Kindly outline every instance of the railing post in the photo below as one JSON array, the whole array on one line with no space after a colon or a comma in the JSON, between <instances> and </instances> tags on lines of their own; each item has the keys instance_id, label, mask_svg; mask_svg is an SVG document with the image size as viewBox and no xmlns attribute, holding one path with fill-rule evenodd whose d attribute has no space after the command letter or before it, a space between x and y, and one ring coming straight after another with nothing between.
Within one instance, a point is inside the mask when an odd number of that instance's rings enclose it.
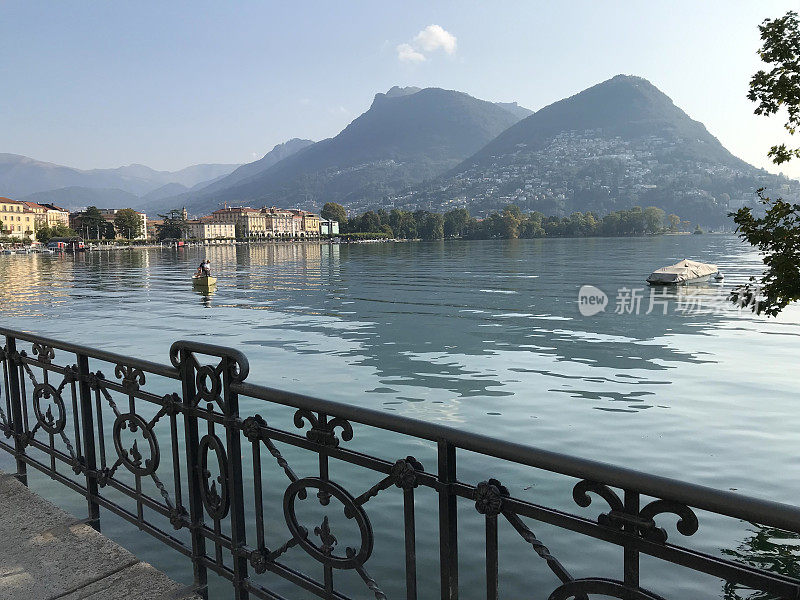
<instances>
[{"instance_id":1,"label":"railing post","mask_svg":"<svg viewBox=\"0 0 800 600\"><path fill-rule=\"evenodd\" d=\"M92 391L89 381L90 375L88 359L85 355L77 354L78 381L80 405L81 428L83 432L83 468L85 469L88 507L88 516L94 529L100 532L100 523L99 504L95 501L99 491L98 487L95 439L95 430L92 403Z\"/></svg>"},{"instance_id":2,"label":"railing post","mask_svg":"<svg viewBox=\"0 0 800 600\"><path fill-rule=\"evenodd\" d=\"M441 596L442 600L458 600L458 559L457 536L457 498L452 489L452 485L456 480L456 461L455 446L441 439L438 443L439 518L440 544Z\"/></svg>"},{"instance_id":3,"label":"railing post","mask_svg":"<svg viewBox=\"0 0 800 600\"><path fill-rule=\"evenodd\" d=\"M238 394L231 391L231 380L236 364L230 357L223 357L223 388L225 411L225 423L228 466L230 502L231 541L233 552L234 588L236 600L246 600L250 597L245 585L248 573L248 562L246 556L238 551L246 544L246 535L242 473L241 434L235 422L238 418Z\"/></svg>"},{"instance_id":4,"label":"railing post","mask_svg":"<svg viewBox=\"0 0 800 600\"><path fill-rule=\"evenodd\" d=\"M640 584L639 567L639 553L637 549L626 542L624 545L624 579L625 585L632 589L638 589ZM639 516L639 504L640 500L638 492L624 489L624 503L625 513L630 516L635 517ZM638 535L636 525L630 522L626 522L623 526L623 531L632 535Z\"/></svg>"},{"instance_id":5,"label":"railing post","mask_svg":"<svg viewBox=\"0 0 800 600\"><path fill-rule=\"evenodd\" d=\"M20 381L20 369L17 361L18 357L15 338L7 336L7 364L9 380L12 424L15 442L16 478L25 485L27 485L27 465L23 459L26 446L22 439L25 429L22 407L22 400Z\"/></svg>"},{"instance_id":6,"label":"railing post","mask_svg":"<svg viewBox=\"0 0 800 600\"><path fill-rule=\"evenodd\" d=\"M200 530L204 521L203 512L200 472L198 418L191 414L189 408L195 406L195 399L196 393L193 369L191 365L191 354L186 348L181 348L179 371L182 384L183 404L188 409L184 411L184 420L187 466L190 523L194 585L203 598L207 598L207 571L205 566L202 562L206 555L205 539Z\"/></svg>"}]
</instances>

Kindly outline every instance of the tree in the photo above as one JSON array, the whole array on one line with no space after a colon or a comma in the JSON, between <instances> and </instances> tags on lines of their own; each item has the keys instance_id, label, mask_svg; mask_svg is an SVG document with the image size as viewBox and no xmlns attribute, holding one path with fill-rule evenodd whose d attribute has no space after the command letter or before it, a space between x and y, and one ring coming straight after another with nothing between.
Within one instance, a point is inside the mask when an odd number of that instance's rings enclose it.
<instances>
[{"instance_id":1,"label":"tree","mask_svg":"<svg viewBox=\"0 0 800 600\"><path fill-rule=\"evenodd\" d=\"M444 220L441 214L430 213L425 216L420 232L421 238L425 240L436 240L443 239L444 235Z\"/></svg>"},{"instance_id":2,"label":"tree","mask_svg":"<svg viewBox=\"0 0 800 600\"><path fill-rule=\"evenodd\" d=\"M366 233L377 232L381 232L381 223L379 217L375 212L370 210L364 213L361 217L360 231Z\"/></svg>"},{"instance_id":3,"label":"tree","mask_svg":"<svg viewBox=\"0 0 800 600\"><path fill-rule=\"evenodd\" d=\"M40 242L44 244L50 241L50 239L57 237L74 237L78 235L74 230L63 224L56 224L51 227L49 226L43 226L36 231L36 239Z\"/></svg>"},{"instance_id":4,"label":"tree","mask_svg":"<svg viewBox=\"0 0 800 600\"><path fill-rule=\"evenodd\" d=\"M785 16L775 19L766 19L759 27L763 44L758 54L763 62L773 66L770 71L760 70L751 78L748 100L759 102L754 114L770 116L777 113L780 109L785 108L787 112L787 122L783 125L792 136L800 124L800 29L797 12L789 11ZM784 143L772 147L768 154L775 164L780 164L800 156L800 148L787 148Z\"/></svg>"},{"instance_id":5,"label":"tree","mask_svg":"<svg viewBox=\"0 0 800 600\"><path fill-rule=\"evenodd\" d=\"M763 218L756 218L747 207L736 212L734 217L739 235L758 248L764 255L763 259L767 268L756 287L754 278L750 278L752 282L731 292L731 300L744 306L749 306L756 314L776 315L791 302L800 299L800 204L790 204L780 199L773 201L763 195L763 190L757 190L762 203L769 207Z\"/></svg>"},{"instance_id":6,"label":"tree","mask_svg":"<svg viewBox=\"0 0 800 600\"><path fill-rule=\"evenodd\" d=\"M747 306L757 314L776 316L790 303L800 299L800 204L791 204L780 199L774 200L764 196L762 188L756 193L766 210L763 217L755 217L748 206L732 214L740 236L762 252L766 270L759 280L753 277L749 283L734 290L729 298L742 306ZM760 70L751 79L748 99L759 103L754 113L767 116L777 113L780 108L787 108L788 118L785 128L793 135L800 122L800 26L797 13L790 11L783 17L764 21L759 27L763 44L758 53L762 60L773 68L768 72ZM776 165L800 156L800 149L790 149L781 144L772 147L768 154Z\"/></svg>"},{"instance_id":7,"label":"tree","mask_svg":"<svg viewBox=\"0 0 800 600\"><path fill-rule=\"evenodd\" d=\"M140 214L130 208L126 208L116 212L114 219L114 227L119 235L128 239L134 239L142 236L142 226Z\"/></svg>"},{"instance_id":8,"label":"tree","mask_svg":"<svg viewBox=\"0 0 800 600\"><path fill-rule=\"evenodd\" d=\"M322 218L338 222L341 226L347 222L347 214L345 209L342 205L332 202L325 203L321 212Z\"/></svg>"},{"instance_id":9,"label":"tree","mask_svg":"<svg viewBox=\"0 0 800 600\"><path fill-rule=\"evenodd\" d=\"M170 239L180 239L184 238L188 227L182 210L174 209L163 215L161 214L157 215L163 220L163 224L157 225L157 236L159 241Z\"/></svg>"},{"instance_id":10,"label":"tree","mask_svg":"<svg viewBox=\"0 0 800 600\"><path fill-rule=\"evenodd\" d=\"M445 213L444 218L444 235L447 237L459 237L463 235L470 218L469 212L463 208L458 208Z\"/></svg>"},{"instance_id":11,"label":"tree","mask_svg":"<svg viewBox=\"0 0 800 600\"><path fill-rule=\"evenodd\" d=\"M86 238L90 238L94 235L98 239L113 239L115 234L113 225L105 219L99 209L95 206L89 206L80 216L78 220L78 229L83 233Z\"/></svg>"},{"instance_id":12,"label":"tree","mask_svg":"<svg viewBox=\"0 0 800 600\"><path fill-rule=\"evenodd\" d=\"M678 231L680 226L681 220L679 216L675 214L671 214L667 217L669 225L669 231L674 233Z\"/></svg>"},{"instance_id":13,"label":"tree","mask_svg":"<svg viewBox=\"0 0 800 600\"><path fill-rule=\"evenodd\" d=\"M644 216L646 227L646 231L650 233L657 233L661 231L663 227L665 213L662 209L651 206L644 209Z\"/></svg>"}]
</instances>

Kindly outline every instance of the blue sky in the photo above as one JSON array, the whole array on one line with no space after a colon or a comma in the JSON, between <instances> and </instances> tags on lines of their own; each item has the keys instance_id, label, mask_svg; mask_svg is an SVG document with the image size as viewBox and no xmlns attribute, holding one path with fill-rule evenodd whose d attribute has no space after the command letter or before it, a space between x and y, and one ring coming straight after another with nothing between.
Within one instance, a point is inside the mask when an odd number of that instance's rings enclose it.
<instances>
[{"instance_id":1,"label":"blue sky","mask_svg":"<svg viewBox=\"0 0 800 600\"><path fill-rule=\"evenodd\" d=\"M749 78L759 67L757 26L764 18L782 15L797 4L789 1L559 2L274 2L41 2L37 0L0 0L0 150L81 168L112 167L135 162L170 170L201 162L248 162L261 156L275 144L296 136L317 140L333 136L369 106L375 93L397 85L434 86L460 90L491 101L514 101L535 110L619 73L642 75L660 88L693 118L701 121L735 154L756 165L772 168L765 156L770 145L785 137L779 118L755 117L746 95ZM781 170L800 178L800 160Z\"/></svg>"}]
</instances>

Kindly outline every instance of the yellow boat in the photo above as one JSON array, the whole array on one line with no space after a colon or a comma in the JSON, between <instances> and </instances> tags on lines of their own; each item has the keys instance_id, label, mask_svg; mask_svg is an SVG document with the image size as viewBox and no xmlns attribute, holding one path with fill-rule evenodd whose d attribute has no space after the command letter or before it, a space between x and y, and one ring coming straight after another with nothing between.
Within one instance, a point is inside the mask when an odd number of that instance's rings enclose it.
<instances>
[{"instance_id":1,"label":"yellow boat","mask_svg":"<svg viewBox=\"0 0 800 600\"><path fill-rule=\"evenodd\" d=\"M217 278L210 276L201 276L195 275L192 277L193 285L197 287L211 287L217 283Z\"/></svg>"}]
</instances>

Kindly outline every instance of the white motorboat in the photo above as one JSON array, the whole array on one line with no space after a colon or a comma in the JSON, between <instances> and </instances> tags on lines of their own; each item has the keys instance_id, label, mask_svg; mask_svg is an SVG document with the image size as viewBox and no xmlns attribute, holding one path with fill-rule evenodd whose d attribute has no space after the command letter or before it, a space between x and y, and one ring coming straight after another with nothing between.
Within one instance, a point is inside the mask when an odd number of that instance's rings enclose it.
<instances>
[{"instance_id":1,"label":"white motorboat","mask_svg":"<svg viewBox=\"0 0 800 600\"><path fill-rule=\"evenodd\" d=\"M651 285L684 285L692 283L699 283L707 281L710 277L718 272L717 265L684 259L676 264L660 268L655 271L647 278L647 282Z\"/></svg>"}]
</instances>

